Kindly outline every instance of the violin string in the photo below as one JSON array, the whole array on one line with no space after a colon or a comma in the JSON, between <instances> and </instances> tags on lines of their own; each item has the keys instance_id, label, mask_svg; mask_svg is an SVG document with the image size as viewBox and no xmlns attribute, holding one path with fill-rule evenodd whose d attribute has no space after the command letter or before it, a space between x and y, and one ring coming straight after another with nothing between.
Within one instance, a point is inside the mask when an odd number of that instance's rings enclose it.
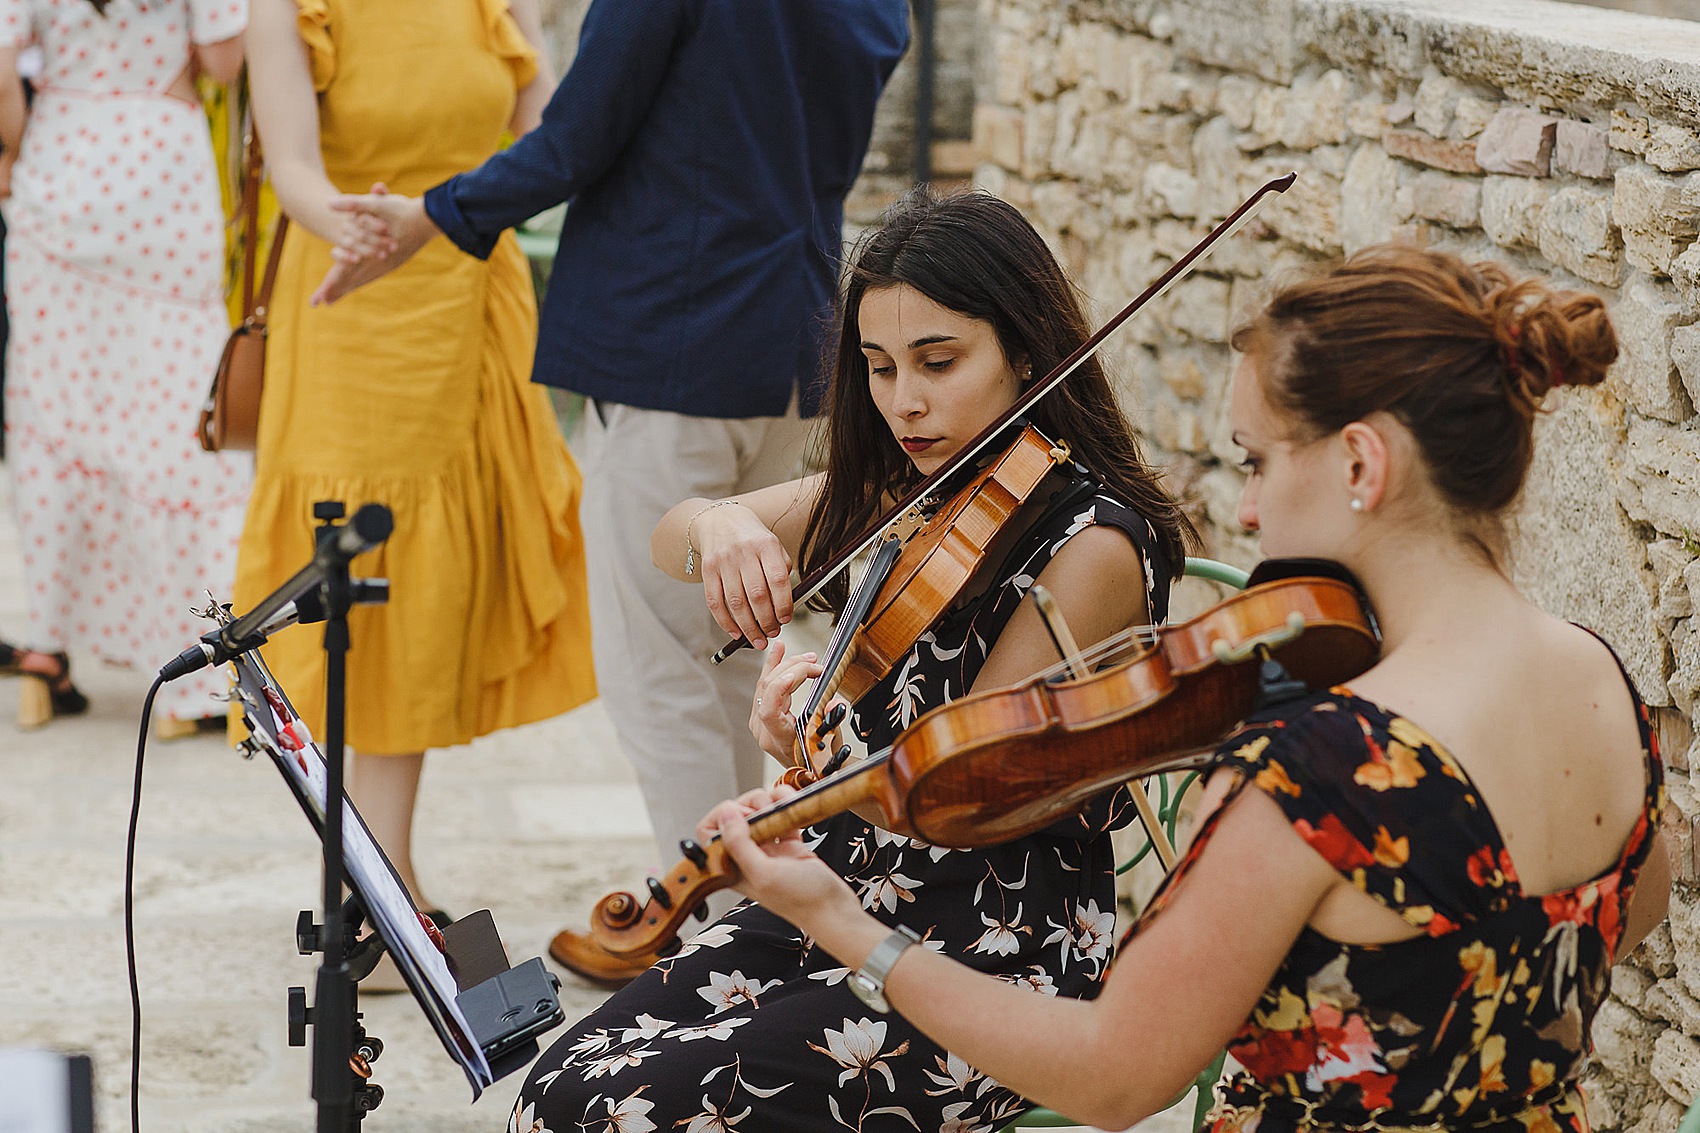
<instances>
[{"instance_id":1,"label":"violin string","mask_svg":"<svg viewBox=\"0 0 1700 1133\"><path fill-rule=\"evenodd\" d=\"M1159 640L1160 630L1156 625L1142 624L1128 627L1103 639L1094 645L1083 650L1077 658L1066 658L1036 673L1034 679L1048 681L1060 676L1067 676L1074 664L1083 664L1090 668L1095 667L1107 658L1132 644L1150 645Z\"/></svg>"}]
</instances>

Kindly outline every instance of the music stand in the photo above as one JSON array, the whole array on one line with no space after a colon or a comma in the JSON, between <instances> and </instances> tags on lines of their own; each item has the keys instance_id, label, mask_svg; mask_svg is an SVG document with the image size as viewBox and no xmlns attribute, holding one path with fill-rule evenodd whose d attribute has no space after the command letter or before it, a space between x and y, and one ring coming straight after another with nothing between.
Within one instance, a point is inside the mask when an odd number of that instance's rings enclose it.
<instances>
[{"instance_id":1,"label":"music stand","mask_svg":"<svg viewBox=\"0 0 1700 1133\"><path fill-rule=\"evenodd\" d=\"M347 556L328 568L316 600L299 593L284 623L326 619L328 755L320 748L255 650L271 630L256 630L226 651L237 678L230 702L241 709L250 733L240 746L248 757L263 751L278 768L325 846L326 925L315 925L310 910L300 914L296 940L302 953L323 952L313 1007L307 1007L305 988L290 988L290 1044L304 1046L306 1025L314 1026L313 1096L319 1101L318 1133L348 1133L382 1100L382 1090L367 1079L383 1044L361 1029L353 986L387 951L447 1051L466 1074L476 1101L485 1086L528 1063L538 1050L537 1036L564 1020L557 996L558 982L537 957L511 969L488 911L471 914L440 932L414 906L402 882L341 787L342 654L348 646L346 614L365 583L380 602L388 587L373 580L351 580L347 573ZM318 565L324 564L324 548L340 531L341 504L316 504L315 515L322 520ZM255 609L276 614L282 589ZM223 630L242 622L215 606ZM354 935L362 919L369 921L373 932L356 943ZM344 878L353 896L339 902ZM341 806L326 807L333 790ZM219 639L216 629L202 640Z\"/></svg>"}]
</instances>

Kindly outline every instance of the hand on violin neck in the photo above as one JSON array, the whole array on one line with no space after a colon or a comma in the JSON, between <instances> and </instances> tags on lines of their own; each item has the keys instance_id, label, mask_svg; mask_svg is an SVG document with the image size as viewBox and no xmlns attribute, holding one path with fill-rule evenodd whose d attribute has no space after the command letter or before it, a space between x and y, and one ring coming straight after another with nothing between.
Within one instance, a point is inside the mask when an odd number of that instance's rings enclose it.
<instances>
[{"instance_id":1,"label":"hand on violin neck","mask_svg":"<svg viewBox=\"0 0 1700 1133\"><path fill-rule=\"evenodd\" d=\"M758 844L752 839L747 816L790 797L793 792L782 785L769 790L759 789L717 806L698 827L699 840L718 836L739 871L737 890L812 935L815 929L870 920L847 883L805 846L800 830L791 830L778 838ZM883 928L872 942L884 937Z\"/></svg>"},{"instance_id":2,"label":"hand on violin neck","mask_svg":"<svg viewBox=\"0 0 1700 1133\"><path fill-rule=\"evenodd\" d=\"M688 553L702 577L707 605L717 624L731 636L743 638L756 648L764 648L792 618L791 557L781 541L751 508L743 505L719 506L718 502L702 509L686 527Z\"/></svg>"},{"instance_id":3,"label":"hand on violin neck","mask_svg":"<svg viewBox=\"0 0 1700 1133\"><path fill-rule=\"evenodd\" d=\"M821 675L822 668L813 652L788 655L783 642L775 639L767 653L756 685L749 723L751 733L763 750L784 766L794 766L800 720L789 710L793 696L804 683Z\"/></svg>"}]
</instances>

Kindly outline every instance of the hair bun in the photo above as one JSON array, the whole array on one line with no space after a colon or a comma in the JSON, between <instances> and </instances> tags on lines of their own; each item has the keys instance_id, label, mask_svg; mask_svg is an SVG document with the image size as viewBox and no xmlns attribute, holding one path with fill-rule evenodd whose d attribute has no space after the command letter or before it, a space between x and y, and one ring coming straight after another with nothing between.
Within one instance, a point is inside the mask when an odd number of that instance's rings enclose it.
<instances>
[{"instance_id":1,"label":"hair bun","mask_svg":"<svg viewBox=\"0 0 1700 1133\"><path fill-rule=\"evenodd\" d=\"M1516 400L1532 411L1537 410L1552 387L1568 385L1598 385L1618 356L1618 344L1602 299L1592 294L1553 288L1538 278L1514 283L1499 265L1481 264L1475 268L1489 286L1483 302L1494 339L1501 345L1508 384Z\"/></svg>"}]
</instances>

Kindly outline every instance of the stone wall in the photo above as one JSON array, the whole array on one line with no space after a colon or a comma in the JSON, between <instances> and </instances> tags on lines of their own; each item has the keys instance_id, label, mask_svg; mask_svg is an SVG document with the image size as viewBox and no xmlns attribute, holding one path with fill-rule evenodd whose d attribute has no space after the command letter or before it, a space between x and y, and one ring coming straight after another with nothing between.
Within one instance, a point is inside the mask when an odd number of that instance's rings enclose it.
<instances>
[{"instance_id":1,"label":"stone wall","mask_svg":"<svg viewBox=\"0 0 1700 1133\"><path fill-rule=\"evenodd\" d=\"M1108 315L1266 179L1296 169L1301 178L1232 243L1126 329L1108 352L1152 448L1195 502L1215 555L1249 565L1257 551L1234 522L1241 479L1223 421L1230 322L1280 270L1397 236L1502 261L1606 296L1625 346L1607 385L1555 396L1518 524L1517 579L1545 608L1598 629L1619 648L1645 699L1654 706L1672 781L1666 830L1679 880L1669 924L1616 969L1614 998L1598 1019L1589 1101L1596 1128L1668 1133L1700 1087L1700 934L1692 817L1700 814L1689 766L1700 758L1692 729L1700 666L1700 260L1700 25L1540 0L1019 0L981 0L981 65L974 128L978 182L1026 210Z\"/></svg>"},{"instance_id":2,"label":"stone wall","mask_svg":"<svg viewBox=\"0 0 1700 1133\"><path fill-rule=\"evenodd\" d=\"M1573 3L1581 3L1599 7L1616 9L1663 17L1700 20L1700 0L1568 0Z\"/></svg>"}]
</instances>

